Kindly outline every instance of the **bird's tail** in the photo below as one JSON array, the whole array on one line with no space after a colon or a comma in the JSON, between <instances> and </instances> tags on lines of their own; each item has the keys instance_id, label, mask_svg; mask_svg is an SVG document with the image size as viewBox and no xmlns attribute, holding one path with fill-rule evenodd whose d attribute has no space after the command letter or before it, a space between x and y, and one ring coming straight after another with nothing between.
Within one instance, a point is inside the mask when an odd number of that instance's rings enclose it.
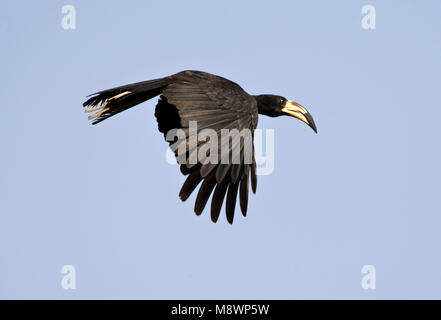
<instances>
[{"instance_id":1,"label":"bird's tail","mask_svg":"<svg viewBox=\"0 0 441 320\"><path fill-rule=\"evenodd\" d=\"M92 124L96 124L116 114L161 94L162 90L172 81L168 78L162 78L141 82L135 83L97 92L88 96L92 96L88 100L84 102L85 112L92 113L88 118L89 120L93 120Z\"/></svg>"}]
</instances>

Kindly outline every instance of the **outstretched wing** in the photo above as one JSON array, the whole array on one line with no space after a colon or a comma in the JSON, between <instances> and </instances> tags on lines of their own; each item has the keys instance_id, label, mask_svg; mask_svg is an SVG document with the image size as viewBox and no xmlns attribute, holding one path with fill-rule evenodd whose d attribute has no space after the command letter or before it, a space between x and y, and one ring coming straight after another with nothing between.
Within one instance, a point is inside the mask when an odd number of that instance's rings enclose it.
<instances>
[{"instance_id":1,"label":"outstretched wing","mask_svg":"<svg viewBox=\"0 0 441 320\"><path fill-rule=\"evenodd\" d=\"M254 156L253 137L254 130L257 125L257 118L258 114L255 100L250 96L238 85L226 79L202 72L192 71L186 71L172 76L173 82L163 90L155 112L159 129L166 136L170 129L181 128L184 135L171 141L177 158L181 165L181 171L188 176L180 192L180 197L184 202L201 182L194 208L196 214L200 215L204 209L212 192L211 220L217 222L222 205L226 195L226 215L229 223L233 222L236 200L239 193L241 211L245 217L247 210L249 180L251 175L251 183L253 192L255 192L257 183L256 168ZM214 140L209 139L197 139L193 143L190 139L196 139L191 130L195 124L198 135L205 129L211 129L210 134L216 133L217 149L209 148L208 144ZM217 152L217 161L213 161L213 156L213 152ZM222 134L226 134L228 129L229 136L222 138Z\"/></svg>"}]
</instances>

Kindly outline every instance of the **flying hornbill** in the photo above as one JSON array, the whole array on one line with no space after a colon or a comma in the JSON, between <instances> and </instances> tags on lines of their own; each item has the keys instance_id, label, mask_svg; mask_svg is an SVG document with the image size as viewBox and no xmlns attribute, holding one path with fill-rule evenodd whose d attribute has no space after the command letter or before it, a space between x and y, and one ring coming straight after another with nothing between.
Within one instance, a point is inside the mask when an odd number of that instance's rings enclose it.
<instances>
[{"instance_id":1,"label":"flying hornbill","mask_svg":"<svg viewBox=\"0 0 441 320\"><path fill-rule=\"evenodd\" d=\"M94 93L83 105L87 113L96 112L88 117L95 124L154 97L160 95L155 111L159 131L166 136L170 129L183 129L185 134L183 143L188 146L190 138L188 127L191 121L197 121L198 130L211 129L218 133L224 129L249 130L252 134L257 126L258 114L274 117L288 115L300 119L317 132L313 118L306 109L297 103L276 95L249 95L237 84L224 78L204 72L196 71L183 71L171 76L122 86ZM211 205L211 220L216 223L226 194L226 220L232 225L237 196L239 192L239 200L242 213L246 217L248 199L249 179L254 194L257 186L256 165L254 157L254 146L251 138L252 160L246 163L243 154L244 147L242 142L239 161L229 163L198 161L194 164L188 161L190 150L185 149L184 160L180 167L183 174L188 176L179 193L180 199L184 202L202 181L197 195L194 210L197 215L201 214L211 194L213 193ZM231 159L233 148L229 146L220 150L221 155ZM200 150L205 143L198 142L195 151ZM177 157L184 154L174 151ZM175 139L169 143L177 143Z\"/></svg>"}]
</instances>

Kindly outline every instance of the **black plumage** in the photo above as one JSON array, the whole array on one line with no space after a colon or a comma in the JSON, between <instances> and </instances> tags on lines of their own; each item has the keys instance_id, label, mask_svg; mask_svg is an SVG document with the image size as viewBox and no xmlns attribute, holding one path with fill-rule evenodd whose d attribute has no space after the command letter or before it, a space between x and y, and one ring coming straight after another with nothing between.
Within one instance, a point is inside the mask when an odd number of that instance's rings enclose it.
<instances>
[{"instance_id":1,"label":"black plumage","mask_svg":"<svg viewBox=\"0 0 441 320\"><path fill-rule=\"evenodd\" d=\"M313 119L303 107L280 96L270 95L252 96L248 94L237 84L224 78L200 71L184 71L164 78L136 83L101 91L94 94L83 104L87 112L95 112L89 118L95 124L156 96L161 95L155 109L159 130L166 137L169 130L180 129L186 134L183 139L169 141L170 145L186 146L184 153L177 147L175 154L177 158L182 160L181 171L187 177L178 195L184 202L201 183L196 199L194 210L200 216L212 194L211 211L211 220L217 222L224 199L226 204L226 216L229 223L233 222L236 200L238 193L241 211L246 217L248 200L249 179L253 193L256 192L257 183L256 166L252 141L253 134L258 122L258 112L272 117L286 114L295 116L308 124L316 131ZM220 136L222 129L250 130L252 140L243 139L236 143L227 144L219 139L218 163L212 163L203 161L211 155L205 154L195 162L190 160L196 155L200 156L202 148L206 147L206 141L199 141L193 146L190 141L190 121L197 121L197 129L198 133L205 129L211 129ZM248 164L244 157L247 144L251 144L252 162ZM231 160L226 163L219 163L223 158Z\"/></svg>"}]
</instances>

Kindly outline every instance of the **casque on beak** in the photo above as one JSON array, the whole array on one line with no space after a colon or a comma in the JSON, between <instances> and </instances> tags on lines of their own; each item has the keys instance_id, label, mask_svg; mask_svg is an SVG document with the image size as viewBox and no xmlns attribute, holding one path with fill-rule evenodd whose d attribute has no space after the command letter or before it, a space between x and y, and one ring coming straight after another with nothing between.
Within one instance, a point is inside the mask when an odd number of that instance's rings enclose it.
<instances>
[{"instance_id":1,"label":"casque on beak","mask_svg":"<svg viewBox=\"0 0 441 320\"><path fill-rule=\"evenodd\" d=\"M306 109L299 104L293 101L289 100L288 99L281 111L300 120L304 122L309 126L317 133L317 129L312 116L311 115Z\"/></svg>"}]
</instances>

